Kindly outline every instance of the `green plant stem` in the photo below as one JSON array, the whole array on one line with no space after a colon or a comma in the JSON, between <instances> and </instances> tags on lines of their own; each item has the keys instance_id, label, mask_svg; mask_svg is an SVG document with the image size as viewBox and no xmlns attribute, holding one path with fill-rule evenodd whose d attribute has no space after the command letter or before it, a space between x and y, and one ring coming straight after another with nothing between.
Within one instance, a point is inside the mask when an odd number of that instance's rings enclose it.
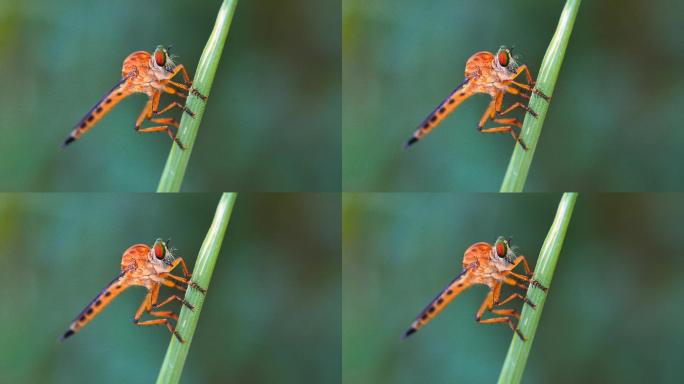
<instances>
[{"instance_id":1,"label":"green plant stem","mask_svg":"<svg viewBox=\"0 0 684 384\"><path fill-rule=\"evenodd\" d=\"M518 327L522 334L526 337L525 341L514 335L501 371L498 382L500 384L515 384L520 382L535 335L547 295L550 291L546 292L530 284L527 293L527 298L536 305L534 309L528 305L524 305ZM543 286L549 288L559 256L577 197L577 193L564 193L559 204L556 215L541 249L534 273L532 277Z\"/></svg>"},{"instance_id":2,"label":"green plant stem","mask_svg":"<svg viewBox=\"0 0 684 384\"><path fill-rule=\"evenodd\" d=\"M178 137L185 147L184 151L177 145L173 143L156 192L179 192L199 128L205 109L205 102L196 95L190 94L187 99L186 106L195 113L194 118L184 112L178 130ZM218 14L214 28L206 44L198 64L192 87L208 97L228 34L238 1L234 0L224 0Z\"/></svg>"},{"instance_id":3,"label":"green plant stem","mask_svg":"<svg viewBox=\"0 0 684 384\"><path fill-rule=\"evenodd\" d=\"M180 335L185 339L185 343L180 343L173 334L157 379L157 384L178 383L180 379L184 365L203 305L206 296L195 288L189 288L186 293L185 299L194 306L194 311L182 306L176 328ZM212 222L199 252L191 280L203 288L208 289L224 236L230 219L237 195L237 193L224 193L221 197Z\"/></svg>"},{"instance_id":4,"label":"green plant stem","mask_svg":"<svg viewBox=\"0 0 684 384\"><path fill-rule=\"evenodd\" d=\"M533 93L528 106L539 115L535 118L527 112L524 122L521 137L529 149L525 150L520 146L516 145L505 175L500 192L522 192L536 148L548 107L548 101ZM577 13L581 0L567 0L559 21L557 28L543 59L535 87L548 96L552 96Z\"/></svg>"}]
</instances>

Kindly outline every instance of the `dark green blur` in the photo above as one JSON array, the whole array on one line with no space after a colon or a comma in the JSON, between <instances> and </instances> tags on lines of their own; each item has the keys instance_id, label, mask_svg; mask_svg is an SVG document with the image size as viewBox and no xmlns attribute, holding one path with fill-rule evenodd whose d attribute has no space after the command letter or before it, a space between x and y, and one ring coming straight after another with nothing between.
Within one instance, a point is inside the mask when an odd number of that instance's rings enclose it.
<instances>
[{"instance_id":1,"label":"dark green blur","mask_svg":"<svg viewBox=\"0 0 684 384\"><path fill-rule=\"evenodd\" d=\"M20 195L0 194L0 304L0 383L149 383L155 380L171 336L163 326L138 327L131 321L146 292L142 287L133 287L114 300L102 313L80 331L62 343L57 340L80 310L119 272L122 252L135 243L152 244L157 237L172 238L171 243L192 268L219 199L219 194L152 195L148 194L115 195L109 194L30 194ZM313 194L279 195L242 193L238 197L183 373L182 383L334 383L340 381L340 195ZM162 288L162 298L171 291Z\"/></svg>"},{"instance_id":2,"label":"dark green blur","mask_svg":"<svg viewBox=\"0 0 684 384\"><path fill-rule=\"evenodd\" d=\"M342 322L343 382L356 384L405 383L496 383L513 334L505 324L476 324L474 315L488 292L485 286L475 286L456 298L433 321L406 340L399 339L425 305L461 271L463 253L468 246L479 241L494 242L498 235L513 236L513 242L534 266L541 246L555 214L561 194L493 195L402 194L380 195L346 194L343 198ZM524 374L522 383L676 383L681 381L681 366L684 335L681 330L683 285L681 278L684 262L678 240L681 236L681 218L684 214L684 197L676 195L583 195L578 198Z\"/></svg>"},{"instance_id":3,"label":"dark green blur","mask_svg":"<svg viewBox=\"0 0 684 384\"><path fill-rule=\"evenodd\" d=\"M82 117L120 79L122 62L127 55L138 50L152 51L158 44L173 45L172 53L179 56L176 62L185 65L192 78L199 57L212 29L221 1L142 1L30 0L0 2L0 182L1 191L155 191L172 142L164 133L136 134L133 128L147 98L140 93L125 100L79 140L63 150L58 147ZM318 191L339 190L340 149L340 4L332 0L315 1L295 0L284 3L272 1L240 1L221 60L183 185L183 191ZM162 105L172 97L163 96Z\"/></svg>"},{"instance_id":4,"label":"dark green blur","mask_svg":"<svg viewBox=\"0 0 684 384\"><path fill-rule=\"evenodd\" d=\"M420 123L463 79L465 62L473 53L483 50L494 51L502 45L515 46L514 51L536 76L544 54L558 22L564 2L539 0L522 2L437 0L428 2L379 0L375 1L345 0L343 6L343 183L344 191L498 191L515 144L509 134L480 134L475 128L490 99L485 95L477 95L465 102L425 138L406 151L401 148ZM684 191L684 169L680 166L684 143L681 108L684 103L682 65L684 59L679 28L684 8L682 1L582 1L527 181L526 191ZM509 95L503 104L508 105L515 99Z\"/></svg>"}]
</instances>

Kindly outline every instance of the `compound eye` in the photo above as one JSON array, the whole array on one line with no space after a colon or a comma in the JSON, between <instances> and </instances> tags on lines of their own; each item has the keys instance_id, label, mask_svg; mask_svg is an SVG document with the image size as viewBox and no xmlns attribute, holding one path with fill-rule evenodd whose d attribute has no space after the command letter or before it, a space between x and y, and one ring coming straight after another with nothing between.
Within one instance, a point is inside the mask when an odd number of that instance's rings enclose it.
<instances>
[{"instance_id":1,"label":"compound eye","mask_svg":"<svg viewBox=\"0 0 684 384\"><path fill-rule=\"evenodd\" d=\"M162 67L165 65L166 61L166 54L163 48L157 48L155 51L154 55L155 61L158 66Z\"/></svg>"},{"instance_id":2,"label":"compound eye","mask_svg":"<svg viewBox=\"0 0 684 384\"><path fill-rule=\"evenodd\" d=\"M509 63L510 59L510 55L508 51L509 50L503 49L498 52L497 58L499 63L502 67L507 67Z\"/></svg>"},{"instance_id":3,"label":"compound eye","mask_svg":"<svg viewBox=\"0 0 684 384\"><path fill-rule=\"evenodd\" d=\"M162 240L157 240L154 245L153 248L155 256L157 259L162 260L166 255L166 249L164 244Z\"/></svg>"},{"instance_id":4,"label":"compound eye","mask_svg":"<svg viewBox=\"0 0 684 384\"><path fill-rule=\"evenodd\" d=\"M499 258L504 258L507 254L507 248L508 248L506 243L505 240L498 240L495 245L497 256L501 257Z\"/></svg>"}]
</instances>

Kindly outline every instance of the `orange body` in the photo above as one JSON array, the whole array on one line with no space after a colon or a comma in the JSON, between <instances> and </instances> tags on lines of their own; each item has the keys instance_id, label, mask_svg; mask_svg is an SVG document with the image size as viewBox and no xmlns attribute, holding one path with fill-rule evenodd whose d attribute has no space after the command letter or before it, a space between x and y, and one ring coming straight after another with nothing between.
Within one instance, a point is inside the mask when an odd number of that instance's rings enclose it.
<instances>
[{"instance_id":1,"label":"orange body","mask_svg":"<svg viewBox=\"0 0 684 384\"><path fill-rule=\"evenodd\" d=\"M183 339L167 319L177 320L177 315L171 311L151 311L175 300L192 309L192 305L175 294L158 304L159 291L162 285L183 291L187 290L184 285L191 286L203 292L207 292L188 279L190 275L183 259L174 257L171 250L167 247L168 243L158 239L153 247L143 244L132 245L123 253L121 264L121 271L118 276L99 293L81 312L74 320L62 337L62 341L77 332L96 317L115 297L131 286L144 286L148 292L142 304L134 317L134 323L141 325L153 325L158 324L165 325L183 343ZM139 322L144 312L162 318ZM170 273L178 265L182 266L184 277L175 276Z\"/></svg>"},{"instance_id":2,"label":"orange body","mask_svg":"<svg viewBox=\"0 0 684 384\"><path fill-rule=\"evenodd\" d=\"M500 237L494 245L483 242L479 242L472 245L465 251L462 272L444 289L433 300L418 316L403 336L407 337L423 327L438 315L455 297L466 289L476 284L480 284L488 286L490 290L485 300L476 315L476 321L483 323L508 323L512 330L524 339L513 323L511 317L519 319L519 313L512 309L493 309L517 298L535 307L527 298L518 293L514 293L504 300L500 300L501 291L503 283L525 289L531 284L545 290L540 284L531 279L531 272L524 256L516 256L505 238ZM485 311L504 316L490 319L481 319ZM525 275L514 273L513 269L522 263L525 269Z\"/></svg>"},{"instance_id":3,"label":"orange body","mask_svg":"<svg viewBox=\"0 0 684 384\"><path fill-rule=\"evenodd\" d=\"M485 51L477 52L468 59L465 70L465 79L420 125L406 145L408 147L424 137L428 134L465 100L475 94L482 93L490 95L492 100L477 127L479 131L486 133L509 132L525 149L526 147L512 127L522 128L522 123L518 120L513 118L497 119L496 115L503 115L517 108L521 108L536 117L536 113L530 109L527 105L517 102L502 112L503 97L507 93L529 99L530 95L522 91L527 91L537 94L547 100L550 99L539 91L533 88L534 82L526 65L519 65L511 55L509 50L502 48L495 54ZM488 118L504 126L489 128L483 128ZM525 72L528 84L522 84L514 80Z\"/></svg>"},{"instance_id":4,"label":"orange body","mask_svg":"<svg viewBox=\"0 0 684 384\"><path fill-rule=\"evenodd\" d=\"M76 126L65 141L63 147L78 139L95 125L123 99L135 93L142 93L147 95L149 99L143 111L137 120L134 129L139 132L166 132L182 149L183 146L169 126L178 127L178 122L172 118L152 118L174 108L180 108L190 115L195 116L184 105L174 101L161 110L158 110L161 94L166 93L179 96L184 99L188 97L183 91L190 92L205 100L207 99L196 90L189 88L192 84L183 65L176 65L166 49L160 46L154 54L144 51L138 51L131 54L124 60L121 79L81 120ZM145 128L140 127L145 119L162 125ZM184 83L177 83L172 80L178 73L182 73Z\"/></svg>"}]
</instances>

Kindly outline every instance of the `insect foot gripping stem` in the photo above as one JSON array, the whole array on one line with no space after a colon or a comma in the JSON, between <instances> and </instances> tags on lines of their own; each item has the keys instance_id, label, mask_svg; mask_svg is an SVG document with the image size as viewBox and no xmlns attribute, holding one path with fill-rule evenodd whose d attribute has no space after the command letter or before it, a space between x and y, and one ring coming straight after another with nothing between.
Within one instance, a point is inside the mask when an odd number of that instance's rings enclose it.
<instances>
[{"instance_id":1,"label":"insect foot gripping stem","mask_svg":"<svg viewBox=\"0 0 684 384\"><path fill-rule=\"evenodd\" d=\"M530 284L546 292L548 291L548 288L543 286L543 285L536 280L535 281L534 279L530 281Z\"/></svg>"},{"instance_id":2,"label":"insect foot gripping stem","mask_svg":"<svg viewBox=\"0 0 684 384\"><path fill-rule=\"evenodd\" d=\"M207 293L207 289L203 288L193 281L189 279L188 284L188 285L196 289L202 293L202 294L206 294Z\"/></svg>"},{"instance_id":3,"label":"insect foot gripping stem","mask_svg":"<svg viewBox=\"0 0 684 384\"><path fill-rule=\"evenodd\" d=\"M191 87L189 92L194 95L198 97L205 102L207 101L208 97L199 92L200 91L193 87Z\"/></svg>"}]
</instances>

